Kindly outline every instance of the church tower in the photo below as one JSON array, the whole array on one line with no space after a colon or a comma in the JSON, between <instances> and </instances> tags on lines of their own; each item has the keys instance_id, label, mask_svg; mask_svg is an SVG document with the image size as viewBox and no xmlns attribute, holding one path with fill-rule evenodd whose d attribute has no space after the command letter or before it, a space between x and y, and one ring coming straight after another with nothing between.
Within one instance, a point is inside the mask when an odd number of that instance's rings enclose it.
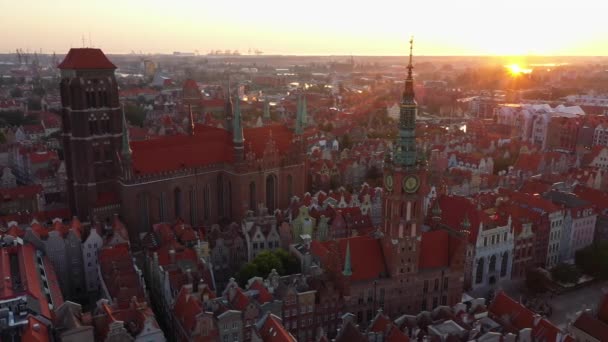
<instances>
[{"instance_id":1,"label":"church tower","mask_svg":"<svg viewBox=\"0 0 608 342\"><path fill-rule=\"evenodd\" d=\"M400 114L397 138L393 144L393 157L385 159L383 202L383 221L382 228L385 239L384 249L389 258L389 271L393 276L398 275L406 276L417 272L418 256L421 230L421 226L424 221L423 210L427 179L425 166L417 161L415 128L417 109L414 91L413 68L412 62L413 54L413 40L410 40L410 51L407 76L400 106Z\"/></svg>"},{"instance_id":2,"label":"church tower","mask_svg":"<svg viewBox=\"0 0 608 342\"><path fill-rule=\"evenodd\" d=\"M62 106L62 123L64 154L66 165L68 195L71 212L85 222L92 218L94 209L100 198L106 199L119 192L117 181L121 172L120 158L123 130L123 120L120 109L118 89L114 73L116 66L110 62L100 49L88 48L72 48L58 67L61 72L60 90Z\"/></svg>"}]
</instances>

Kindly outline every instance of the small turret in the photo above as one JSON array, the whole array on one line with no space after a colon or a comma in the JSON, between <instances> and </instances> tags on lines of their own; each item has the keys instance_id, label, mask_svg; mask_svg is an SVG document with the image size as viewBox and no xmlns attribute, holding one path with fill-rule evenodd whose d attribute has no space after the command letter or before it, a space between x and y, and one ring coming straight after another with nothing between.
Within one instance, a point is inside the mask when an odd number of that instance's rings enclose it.
<instances>
[{"instance_id":1,"label":"small turret","mask_svg":"<svg viewBox=\"0 0 608 342\"><path fill-rule=\"evenodd\" d=\"M352 276L351 254L350 249L350 243L351 242L347 241L346 253L345 255L344 268L342 274L345 276Z\"/></svg>"},{"instance_id":2,"label":"small turret","mask_svg":"<svg viewBox=\"0 0 608 342\"><path fill-rule=\"evenodd\" d=\"M234 105L234 116L232 129L233 135L233 140L235 161L239 161L243 160L244 152L244 138L241 115L240 106L240 100L237 95Z\"/></svg>"},{"instance_id":3,"label":"small turret","mask_svg":"<svg viewBox=\"0 0 608 342\"><path fill-rule=\"evenodd\" d=\"M465 215L461 224L461 228L460 231L467 234L470 232L471 224L468 215L468 213L465 213Z\"/></svg>"},{"instance_id":4,"label":"small turret","mask_svg":"<svg viewBox=\"0 0 608 342\"><path fill-rule=\"evenodd\" d=\"M439 205L439 201L440 200L436 199L432 211L432 219L435 223L439 223L441 221L442 217L442 211Z\"/></svg>"},{"instance_id":5,"label":"small turret","mask_svg":"<svg viewBox=\"0 0 608 342\"><path fill-rule=\"evenodd\" d=\"M266 121L267 121L271 120L270 111L270 106L269 101L267 98L264 103L263 119Z\"/></svg>"}]
</instances>

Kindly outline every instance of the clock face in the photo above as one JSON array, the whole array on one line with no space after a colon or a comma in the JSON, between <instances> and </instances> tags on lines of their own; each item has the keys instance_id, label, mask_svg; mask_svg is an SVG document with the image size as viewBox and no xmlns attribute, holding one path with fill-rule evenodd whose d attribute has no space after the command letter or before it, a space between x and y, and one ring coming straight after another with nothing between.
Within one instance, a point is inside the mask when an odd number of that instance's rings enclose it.
<instances>
[{"instance_id":1,"label":"clock face","mask_svg":"<svg viewBox=\"0 0 608 342\"><path fill-rule=\"evenodd\" d=\"M392 191L393 187L393 179L392 175L386 175L384 178L384 180L385 186L388 191Z\"/></svg>"},{"instance_id":2,"label":"clock face","mask_svg":"<svg viewBox=\"0 0 608 342\"><path fill-rule=\"evenodd\" d=\"M417 191L420 185L418 176L413 175L411 175L404 178L403 183L403 188L405 192L409 193L413 193Z\"/></svg>"}]
</instances>

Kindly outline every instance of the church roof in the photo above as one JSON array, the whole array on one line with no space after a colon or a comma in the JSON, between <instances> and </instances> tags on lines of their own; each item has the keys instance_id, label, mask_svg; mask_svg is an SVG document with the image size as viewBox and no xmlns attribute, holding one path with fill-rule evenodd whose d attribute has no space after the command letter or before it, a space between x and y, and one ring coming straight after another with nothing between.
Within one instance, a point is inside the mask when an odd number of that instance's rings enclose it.
<instances>
[{"instance_id":1,"label":"church roof","mask_svg":"<svg viewBox=\"0 0 608 342\"><path fill-rule=\"evenodd\" d=\"M184 168L207 166L212 164L233 163L233 144L230 132L219 128L197 124L193 135L176 135L141 141L131 141L131 148L133 152L133 169L136 174L151 174L176 170ZM258 159L262 157L270 136L275 142L280 156L288 153L292 138L292 132L282 124L262 127L250 128L244 128L245 144L245 152L253 151Z\"/></svg>"},{"instance_id":2,"label":"church roof","mask_svg":"<svg viewBox=\"0 0 608 342\"><path fill-rule=\"evenodd\" d=\"M112 62L110 62L101 49L91 48L71 48L70 50L64 59L58 66L59 69L111 69L113 70L117 68Z\"/></svg>"},{"instance_id":3,"label":"church roof","mask_svg":"<svg viewBox=\"0 0 608 342\"><path fill-rule=\"evenodd\" d=\"M449 236L447 230L437 230L428 232L422 234L421 248L419 266L420 269L425 269L447 267L449 266Z\"/></svg>"}]
</instances>

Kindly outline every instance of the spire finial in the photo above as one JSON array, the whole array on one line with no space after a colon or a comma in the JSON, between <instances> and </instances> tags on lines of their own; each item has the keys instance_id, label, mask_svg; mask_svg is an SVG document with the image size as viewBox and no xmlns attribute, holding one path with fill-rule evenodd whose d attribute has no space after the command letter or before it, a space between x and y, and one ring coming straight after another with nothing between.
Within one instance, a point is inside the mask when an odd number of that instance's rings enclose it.
<instances>
[{"instance_id":1,"label":"spire finial","mask_svg":"<svg viewBox=\"0 0 608 342\"><path fill-rule=\"evenodd\" d=\"M350 249L350 241L347 241L346 251L345 256L344 267L343 272L342 272L344 276L352 276L351 254Z\"/></svg>"},{"instance_id":2,"label":"spire finial","mask_svg":"<svg viewBox=\"0 0 608 342\"><path fill-rule=\"evenodd\" d=\"M195 133L195 126L193 113L192 109L192 105L189 104L188 106L189 112L189 135L194 135Z\"/></svg>"},{"instance_id":3,"label":"spire finial","mask_svg":"<svg viewBox=\"0 0 608 342\"><path fill-rule=\"evenodd\" d=\"M414 40L413 36L410 36L410 41L409 39L410 47L409 62L407 67L408 71L408 79L412 79L413 61L412 63L413 57L413 44Z\"/></svg>"}]
</instances>

